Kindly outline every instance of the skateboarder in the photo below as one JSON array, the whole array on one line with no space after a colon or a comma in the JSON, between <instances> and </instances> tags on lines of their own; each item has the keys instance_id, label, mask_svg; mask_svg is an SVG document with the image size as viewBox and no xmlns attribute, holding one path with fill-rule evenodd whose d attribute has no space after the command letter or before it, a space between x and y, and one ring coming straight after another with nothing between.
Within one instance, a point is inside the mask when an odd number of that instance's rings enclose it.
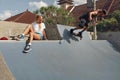
<instances>
[{"instance_id":1,"label":"skateboarder","mask_svg":"<svg viewBox=\"0 0 120 80\"><path fill-rule=\"evenodd\" d=\"M35 22L34 22L26 27L26 28L23 33L18 36L18 40L23 40L25 35L28 35L29 33L29 41L26 45L24 49L24 52L29 52L31 49L31 47L33 39L38 40L40 40L44 38L45 39L47 39L45 31L45 27L46 28L44 23L41 21L43 21L43 17L39 15L36 15L36 19Z\"/></svg>"},{"instance_id":2,"label":"skateboarder","mask_svg":"<svg viewBox=\"0 0 120 80\"><path fill-rule=\"evenodd\" d=\"M106 10L104 9L96 9L98 10L88 12L79 17L80 23L79 22L79 27L75 28L70 30L70 33L74 35L79 36L81 40L83 38L82 33L86 30L87 30L89 22L93 20L94 17L96 23L97 21L97 17L104 17L106 14ZM80 32L76 34L72 31L79 29L80 29L83 28L82 31L81 30Z\"/></svg>"}]
</instances>

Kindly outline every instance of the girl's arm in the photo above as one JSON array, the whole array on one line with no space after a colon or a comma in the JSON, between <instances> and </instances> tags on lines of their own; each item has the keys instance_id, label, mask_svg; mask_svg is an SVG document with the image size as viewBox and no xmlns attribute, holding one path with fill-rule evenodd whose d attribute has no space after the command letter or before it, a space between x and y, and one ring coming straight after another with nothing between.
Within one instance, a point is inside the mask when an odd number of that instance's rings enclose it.
<instances>
[{"instance_id":1,"label":"girl's arm","mask_svg":"<svg viewBox=\"0 0 120 80\"><path fill-rule=\"evenodd\" d=\"M44 39L47 40L45 29L44 28L43 33Z\"/></svg>"}]
</instances>

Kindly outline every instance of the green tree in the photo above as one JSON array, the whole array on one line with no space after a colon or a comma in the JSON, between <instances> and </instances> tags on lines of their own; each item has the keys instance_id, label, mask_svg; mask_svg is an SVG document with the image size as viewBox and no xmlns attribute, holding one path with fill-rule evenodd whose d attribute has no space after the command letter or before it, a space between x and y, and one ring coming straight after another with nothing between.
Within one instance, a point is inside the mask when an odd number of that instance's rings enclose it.
<instances>
[{"instance_id":1,"label":"green tree","mask_svg":"<svg viewBox=\"0 0 120 80\"><path fill-rule=\"evenodd\" d=\"M114 18L108 18L110 19L105 19L99 22L99 24L97 26L97 30L102 32L109 31L115 31L116 27L117 28L116 24L118 23L116 19Z\"/></svg>"},{"instance_id":2,"label":"green tree","mask_svg":"<svg viewBox=\"0 0 120 80\"><path fill-rule=\"evenodd\" d=\"M37 14L41 11L37 10L35 11L32 12L36 14Z\"/></svg>"},{"instance_id":3,"label":"green tree","mask_svg":"<svg viewBox=\"0 0 120 80\"><path fill-rule=\"evenodd\" d=\"M120 10L116 10L118 11L114 11L112 15L118 22L119 24L120 22Z\"/></svg>"},{"instance_id":4,"label":"green tree","mask_svg":"<svg viewBox=\"0 0 120 80\"><path fill-rule=\"evenodd\" d=\"M56 6L51 6L47 7L41 7L40 10L38 10L34 11L35 14L40 12L44 18L45 19L45 23L48 24L59 24L70 25L74 25L73 22L74 22L74 18L71 14L69 15L68 16L68 11L64 9L55 7Z\"/></svg>"},{"instance_id":5,"label":"green tree","mask_svg":"<svg viewBox=\"0 0 120 80\"><path fill-rule=\"evenodd\" d=\"M108 18L101 21L100 20L97 26L97 31L103 31L101 32L110 31L118 31L119 30L120 32L120 10L116 10L118 11L115 11L111 14L110 14ZM89 29L92 30L92 27Z\"/></svg>"}]
</instances>

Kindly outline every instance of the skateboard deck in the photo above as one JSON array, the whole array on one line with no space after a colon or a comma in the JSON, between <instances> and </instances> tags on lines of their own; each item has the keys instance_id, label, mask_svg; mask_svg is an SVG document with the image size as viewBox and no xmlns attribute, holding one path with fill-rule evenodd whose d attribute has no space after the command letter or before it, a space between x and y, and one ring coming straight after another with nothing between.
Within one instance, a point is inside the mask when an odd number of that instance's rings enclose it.
<instances>
[{"instance_id":1,"label":"skateboard deck","mask_svg":"<svg viewBox=\"0 0 120 80\"><path fill-rule=\"evenodd\" d=\"M81 41L82 39L83 38L79 36L79 33L74 33L76 32L70 33L70 32L69 30L69 34L73 36L76 36L80 38Z\"/></svg>"}]
</instances>

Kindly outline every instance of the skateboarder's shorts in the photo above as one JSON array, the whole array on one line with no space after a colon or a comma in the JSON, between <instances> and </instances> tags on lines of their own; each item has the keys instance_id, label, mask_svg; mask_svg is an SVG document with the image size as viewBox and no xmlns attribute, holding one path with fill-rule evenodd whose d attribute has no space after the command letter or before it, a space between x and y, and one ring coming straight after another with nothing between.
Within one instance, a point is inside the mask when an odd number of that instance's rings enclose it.
<instances>
[{"instance_id":1,"label":"skateboarder's shorts","mask_svg":"<svg viewBox=\"0 0 120 80\"><path fill-rule=\"evenodd\" d=\"M88 23L90 23L84 19L80 19L79 26L80 28L87 27L88 27Z\"/></svg>"}]
</instances>

